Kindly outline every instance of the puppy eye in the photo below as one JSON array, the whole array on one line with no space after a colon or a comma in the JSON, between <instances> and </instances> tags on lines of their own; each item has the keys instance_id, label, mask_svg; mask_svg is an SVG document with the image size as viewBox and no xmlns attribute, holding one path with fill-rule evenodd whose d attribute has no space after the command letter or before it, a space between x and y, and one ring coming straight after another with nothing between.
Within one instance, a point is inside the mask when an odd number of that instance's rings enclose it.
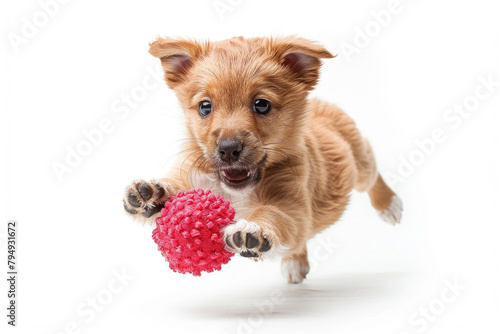
<instances>
[{"instance_id":1,"label":"puppy eye","mask_svg":"<svg viewBox=\"0 0 500 334\"><path fill-rule=\"evenodd\" d=\"M211 102L207 101L202 101L199 105L199 114L203 117L207 116L208 115L212 112L212 106Z\"/></svg>"},{"instance_id":2,"label":"puppy eye","mask_svg":"<svg viewBox=\"0 0 500 334\"><path fill-rule=\"evenodd\" d=\"M271 108L271 103L267 100L262 99L258 99L254 102L253 109L257 114L265 114L269 112Z\"/></svg>"}]
</instances>

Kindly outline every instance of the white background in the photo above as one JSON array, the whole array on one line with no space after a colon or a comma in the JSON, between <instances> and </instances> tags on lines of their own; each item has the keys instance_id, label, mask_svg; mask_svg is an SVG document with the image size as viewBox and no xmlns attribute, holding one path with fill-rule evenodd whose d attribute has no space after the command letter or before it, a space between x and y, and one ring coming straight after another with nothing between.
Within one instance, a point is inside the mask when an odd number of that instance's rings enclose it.
<instances>
[{"instance_id":1,"label":"white background","mask_svg":"<svg viewBox=\"0 0 500 334\"><path fill-rule=\"evenodd\" d=\"M375 23L372 13L387 9L390 0L362 1L221 1L232 7L220 17L212 1L68 1L16 51L8 37L22 32L23 26L42 10L38 1L2 1L2 66L0 222L5 226L8 219L19 220L19 246L18 325L14 330L5 324L6 280L1 280L2 327L21 333L392 333L498 333L500 308L499 231L499 86L456 128L443 119L448 109L473 97L481 76L499 81L499 26L494 1L400 1L400 11L351 56L341 46L355 45L357 32ZM416 142L429 138L437 127L447 135L410 175L392 185L403 200L405 209L402 225L393 227L381 221L369 204L368 195L355 193L343 219L310 243L309 251L321 254L306 281L298 287L286 286L280 275L279 262L259 263L236 257L220 271L197 278L171 272L151 239L151 228L138 225L124 215L121 199L124 188L132 179L161 177L166 171L182 137L182 113L172 91L163 84L149 90L125 118L112 110L124 95L139 90L150 68L158 68L158 61L148 54L148 45L157 35L217 40L242 35L247 37L292 34L315 40L340 56L325 62L315 96L340 105L352 116L374 147L381 173L397 175L401 160L419 154ZM86 138L82 132L97 128L103 119L110 119L114 126L81 162L59 180L52 166L54 162L65 163L68 147L75 149ZM123 271L132 277L119 293L108 292L114 273ZM448 281L464 287L452 303L439 301ZM92 316L87 301L96 297L106 304ZM419 308L435 307L432 321L418 316ZM2 264L5 259L6 227L1 228Z\"/></svg>"}]
</instances>

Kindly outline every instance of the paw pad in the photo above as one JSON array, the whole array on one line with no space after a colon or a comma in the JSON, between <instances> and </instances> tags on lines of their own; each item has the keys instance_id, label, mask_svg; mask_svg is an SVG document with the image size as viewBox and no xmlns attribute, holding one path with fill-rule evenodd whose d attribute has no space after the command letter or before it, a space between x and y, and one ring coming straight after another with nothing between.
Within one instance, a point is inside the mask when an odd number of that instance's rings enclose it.
<instances>
[{"instance_id":1,"label":"paw pad","mask_svg":"<svg viewBox=\"0 0 500 334\"><path fill-rule=\"evenodd\" d=\"M172 188L168 185L163 183L164 182L154 180L150 182L139 180L128 186L126 190L123 202L125 211L132 215L140 215L144 218L151 218L161 211L169 197Z\"/></svg>"},{"instance_id":2,"label":"paw pad","mask_svg":"<svg viewBox=\"0 0 500 334\"><path fill-rule=\"evenodd\" d=\"M257 223L241 220L236 223L228 226L225 230L225 240L227 248L231 251L236 253L240 253L241 256L249 258L260 258L264 253L269 251L272 247L271 242L267 236L266 237Z\"/></svg>"}]
</instances>

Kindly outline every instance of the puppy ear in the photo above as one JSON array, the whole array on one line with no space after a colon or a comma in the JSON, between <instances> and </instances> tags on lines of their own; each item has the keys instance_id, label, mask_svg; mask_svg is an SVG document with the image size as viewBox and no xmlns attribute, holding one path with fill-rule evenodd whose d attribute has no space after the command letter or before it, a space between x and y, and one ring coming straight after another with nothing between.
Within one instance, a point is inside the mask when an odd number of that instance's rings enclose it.
<instances>
[{"instance_id":1,"label":"puppy ear","mask_svg":"<svg viewBox=\"0 0 500 334\"><path fill-rule=\"evenodd\" d=\"M307 40L298 38L288 38L278 42L279 44L277 48L279 51L280 49L279 56L281 64L292 72L294 78L308 85L310 90L316 83L319 76L319 69L321 65L321 59L326 58L335 58L331 53L321 46Z\"/></svg>"},{"instance_id":2,"label":"puppy ear","mask_svg":"<svg viewBox=\"0 0 500 334\"><path fill-rule=\"evenodd\" d=\"M165 72L165 79L169 87L173 88L177 85L182 82L189 69L193 64L195 60L203 54L207 48L207 44L200 44L193 41L185 40L177 40L160 38L150 44L149 52L155 57L160 58L162 66Z\"/></svg>"}]
</instances>

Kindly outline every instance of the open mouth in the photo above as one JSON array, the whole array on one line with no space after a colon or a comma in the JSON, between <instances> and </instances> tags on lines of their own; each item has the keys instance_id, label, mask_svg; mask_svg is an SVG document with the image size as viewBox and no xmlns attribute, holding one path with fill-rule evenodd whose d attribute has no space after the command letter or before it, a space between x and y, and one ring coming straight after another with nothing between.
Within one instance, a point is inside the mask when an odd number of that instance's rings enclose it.
<instances>
[{"instance_id":1,"label":"open mouth","mask_svg":"<svg viewBox=\"0 0 500 334\"><path fill-rule=\"evenodd\" d=\"M231 186L235 188L242 188L249 184L253 182L256 183L259 179L259 168L264 165L268 157L266 153L261 160L255 164L246 166L236 165L238 166L224 166L220 167L219 172L220 177L221 181L227 185Z\"/></svg>"},{"instance_id":2,"label":"open mouth","mask_svg":"<svg viewBox=\"0 0 500 334\"><path fill-rule=\"evenodd\" d=\"M233 186L240 186L244 185L250 181L256 179L257 168L245 167L237 166L239 167L223 167L220 171L220 175L223 181L227 184Z\"/></svg>"}]
</instances>

